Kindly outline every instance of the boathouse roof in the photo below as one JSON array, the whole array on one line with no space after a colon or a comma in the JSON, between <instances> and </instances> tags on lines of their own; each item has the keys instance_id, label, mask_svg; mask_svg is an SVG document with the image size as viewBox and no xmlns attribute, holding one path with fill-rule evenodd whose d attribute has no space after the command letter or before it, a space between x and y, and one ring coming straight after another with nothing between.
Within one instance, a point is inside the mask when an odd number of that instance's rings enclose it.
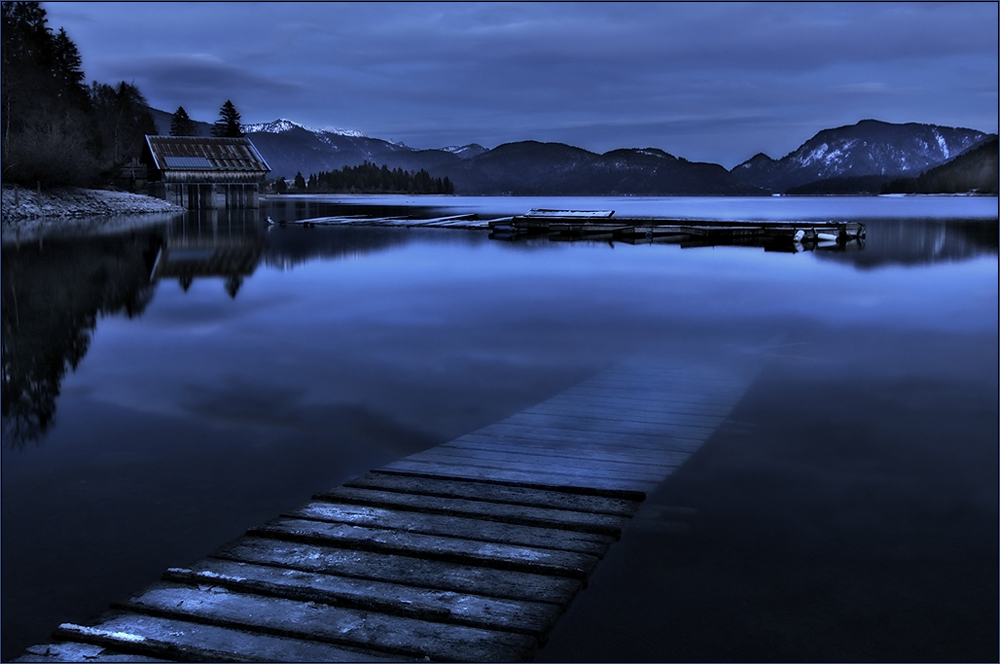
<instances>
[{"instance_id":1,"label":"boathouse roof","mask_svg":"<svg viewBox=\"0 0 1000 664\"><path fill-rule=\"evenodd\" d=\"M189 136L146 136L148 150L147 157L159 180L175 180L229 182L261 177L271 170L260 153L248 138L199 137Z\"/></svg>"}]
</instances>

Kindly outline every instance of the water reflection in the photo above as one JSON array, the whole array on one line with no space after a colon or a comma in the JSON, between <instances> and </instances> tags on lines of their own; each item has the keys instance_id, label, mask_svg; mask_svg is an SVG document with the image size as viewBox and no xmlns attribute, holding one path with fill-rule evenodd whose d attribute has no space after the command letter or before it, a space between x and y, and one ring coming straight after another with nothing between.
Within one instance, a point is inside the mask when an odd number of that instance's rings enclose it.
<instances>
[{"instance_id":1,"label":"water reflection","mask_svg":"<svg viewBox=\"0 0 1000 664\"><path fill-rule=\"evenodd\" d=\"M5 245L2 251L3 286L2 299L2 403L3 437L6 445L16 448L40 439L53 424L61 382L68 369L75 369L88 350L98 316L123 313L128 319L140 315L152 299L155 288L149 275L165 240L160 229L121 235L53 240L19 246Z\"/></svg>"},{"instance_id":2,"label":"water reflection","mask_svg":"<svg viewBox=\"0 0 1000 664\"><path fill-rule=\"evenodd\" d=\"M843 254L823 254L824 258L850 263L860 269L869 269L889 265L920 265L967 260L978 256L998 254L998 220L966 219L866 219L867 233L864 252Z\"/></svg>"},{"instance_id":3,"label":"water reflection","mask_svg":"<svg viewBox=\"0 0 1000 664\"><path fill-rule=\"evenodd\" d=\"M440 207L369 206L283 199L260 210L205 211L188 213L164 226L114 235L50 239L46 242L3 246L3 378L2 409L4 441L14 449L42 438L54 421L61 381L69 368L74 370L86 353L98 316L122 313L130 319L144 312L161 280L176 280L186 293L196 279L221 279L226 293L234 299L261 262L284 270L318 259L327 261L360 256L407 244L415 235L407 230L362 227L316 228L267 226L263 214L283 221L326 215L362 214L371 216L440 214ZM862 242L812 244L808 247L818 258L848 263L862 269L898 264L913 265L958 261L998 253L997 221L973 219L866 219L867 238ZM720 237L695 238L666 236L636 240L632 244L673 243L685 248L729 245L762 247L766 250L788 250L786 246ZM540 248L549 242L537 239L517 243L522 248Z\"/></svg>"},{"instance_id":4,"label":"water reflection","mask_svg":"<svg viewBox=\"0 0 1000 664\"><path fill-rule=\"evenodd\" d=\"M266 231L266 248L263 259L267 266L282 269L288 269L315 260L331 260L360 257L374 252L404 245L412 239L412 234L404 230L389 228L346 226L338 228L312 228L301 226L271 226Z\"/></svg>"},{"instance_id":5,"label":"water reflection","mask_svg":"<svg viewBox=\"0 0 1000 664\"><path fill-rule=\"evenodd\" d=\"M252 275L264 252L265 242L258 209L228 210L213 209L190 213L168 226L164 244L152 270L151 279L177 279L186 293L196 278L223 278L226 292L234 299L245 278Z\"/></svg>"},{"instance_id":6,"label":"water reflection","mask_svg":"<svg viewBox=\"0 0 1000 664\"><path fill-rule=\"evenodd\" d=\"M211 211L189 212L167 224L118 234L50 238L44 241L3 245L2 253L3 279L2 304L2 421L4 443L15 450L42 439L54 423L60 386L68 370L75 370L87 352L99 316L123 314L130 319L141 315L151 302L159 281L176 279L186 292L196 278L222 278L228 296L235 298L245 278L252 275L264 253L265 239L257 210Z\"/></svg>"}]
</instances>

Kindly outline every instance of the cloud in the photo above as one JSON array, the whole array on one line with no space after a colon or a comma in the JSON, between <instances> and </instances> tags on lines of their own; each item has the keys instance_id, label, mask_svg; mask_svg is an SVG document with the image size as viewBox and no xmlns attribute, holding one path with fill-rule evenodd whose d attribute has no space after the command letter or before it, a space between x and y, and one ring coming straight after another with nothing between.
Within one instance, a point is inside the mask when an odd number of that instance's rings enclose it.
<instances>
[{"instance_id":1,"label":"cloud","mask_svg":"<svg viewBox=\"0 0 1000 664\"><path fill-rule=\"evenodd\" d=\"M727 163L742 161L761 148L774 155L787 145L766 147L746 132L770 130L759 125L721 125L728 118L779 118L788 131L850 123L866 117L970 126L996 131L997 5L984 3L744 3L197 3L179 6L162 3L64 5L50 2L54 25L62 21L80 46L88 76L104 82L133 79L152 102L214 115L222 99L232 98L248 122L287 117L315 126L344 126L425 148L476 141L486 145L527 138L562 140L597 152L619 144L656 146L692 159L728 152ZM689 135L714 144L691 156L673 146L690 146ZM695 118L703 128L683 134L685 118Z\"/></svg>"}]
</instances>

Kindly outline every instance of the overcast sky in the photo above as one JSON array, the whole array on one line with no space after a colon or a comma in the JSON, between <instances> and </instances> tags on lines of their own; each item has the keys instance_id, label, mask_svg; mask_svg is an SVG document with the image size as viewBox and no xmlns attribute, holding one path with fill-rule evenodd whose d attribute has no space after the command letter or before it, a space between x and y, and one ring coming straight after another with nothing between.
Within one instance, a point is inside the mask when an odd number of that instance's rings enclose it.
<instances>
[{"instance_id":1,"label":"overcast sky","mask_svg":"<svg viewBox=\"0 0 1000 664\"><path fill-rule=\"evenodd\" d=\"M998 3L895 4L530 3L70 3L44 2L52 29L64 28L80 49L88 80L135 82L154 108L171 112L181 105L196 119L213 122L223 101L231 98L246 123L285 118L310 126L353 129L423 149L476 142L491 148L505 142L528 139L563 142L601 153L619 147L656 147L686 159L733 166L761 151L780 158L822 129L873 118L893 122L920 122L997 132Z\"/></svg>"}]
</instances>

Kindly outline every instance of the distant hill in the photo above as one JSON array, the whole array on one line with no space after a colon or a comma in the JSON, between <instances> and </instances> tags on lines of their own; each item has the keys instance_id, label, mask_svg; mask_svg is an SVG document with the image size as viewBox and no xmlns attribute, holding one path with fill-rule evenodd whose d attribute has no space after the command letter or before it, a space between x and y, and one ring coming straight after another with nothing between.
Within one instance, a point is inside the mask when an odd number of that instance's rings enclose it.
<instances>
[{"instance_id":1,"label":"distant hill","mask_svg":"<svg viewBox=\"0 0 1000 664\"><path fill-rule=\"evenodd\" d=\"M882 184L903 175L915 174L945 162L981 141L987 135L977 130L914 123L894 124L873 120L863 120L857 124L821 131L793 152L778 160L759 154L732 169L733 174L748 184L776 192L787 192L795 187L799 193L855 193L847 191L867 182L851 178L877 178L866 183L875 183L877 193ZM810 182L815 185L804 189Z\"/></svg>"},{"instance_id":2,"label":"distant hill","mask_svg":"<svg viewBox=\"0 0 1000 664\"><path fill-rule=\"evenodd\" d=\"M601 155L564 144L523 141L505 144L460 163L431 170L431 174L439 177L447 175L455 185L456 192L466 194L556 195L754 195L762 192L741 182L720 165L690 162L654 148L614 150Z\"/></svg>"},{"instance_id":3,"label":"distant hill","mask_svg":"<svg viewBox=\"0 0 1000 664\"><path fill-rule=\"evenodd\" d=\"M969 192L998 195L998 135L991 135L976 147L941 165L933 168L914 178L897 179L887 184L881 189L882 193L965 193Z\"/></svg>"},{"instance_id":4,"label":"distant hill","mask_svg":"<svg viewBox=\"0 0 1000 664\"><path fill-rule=\"evenodd\" d=\"M417 150L399 143L368 137L357 131L311 129L288 120L281 119L270 123L244 126L244 131L265 158L272 169L272 176L291 178L299 171L305 176L323 171L339 170L345 166L357 166L367 161L379 166L386 164L390 169L399 168L413 172L432 169L459 163L486 150L482 146L471 145L454 148L427 150Z\"/></svg>"}]
</instances>

